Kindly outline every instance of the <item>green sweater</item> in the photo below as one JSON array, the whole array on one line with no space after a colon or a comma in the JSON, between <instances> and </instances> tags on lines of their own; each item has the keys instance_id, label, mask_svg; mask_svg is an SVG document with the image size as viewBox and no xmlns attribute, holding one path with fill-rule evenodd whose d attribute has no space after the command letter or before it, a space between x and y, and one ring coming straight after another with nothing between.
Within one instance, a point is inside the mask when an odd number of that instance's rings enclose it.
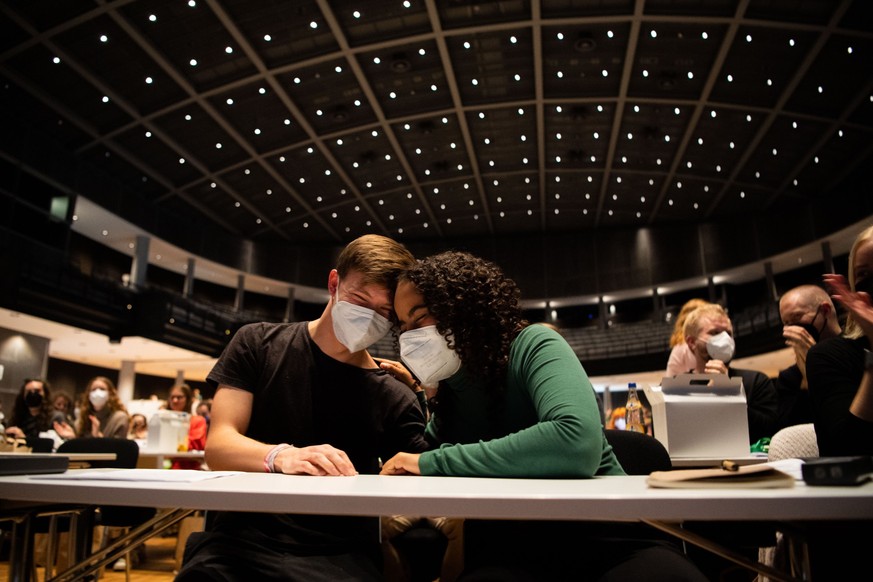
<instances>
[{"instance_id":1,"label":"green sweater","mask_svg":"<svg viewBox=\"0 0 873 582\"><path fill-rule=\"evenodd\" d=\"M531 325L520 333L511 345L503 407L497 414L492 401L477 378L470 377L464 367L450 379L441 383L439 397L454 413L443 422L433 414L426 430L430 441L440 443L440 448L421 454L419 465L422 475L536 478L587 478L597 475L620 475L624 473L604 435L595 396L589 380L576 355L560 334L542 325ZM489 440L489 432L496 437Z\"/></svg>"}]
</instances>

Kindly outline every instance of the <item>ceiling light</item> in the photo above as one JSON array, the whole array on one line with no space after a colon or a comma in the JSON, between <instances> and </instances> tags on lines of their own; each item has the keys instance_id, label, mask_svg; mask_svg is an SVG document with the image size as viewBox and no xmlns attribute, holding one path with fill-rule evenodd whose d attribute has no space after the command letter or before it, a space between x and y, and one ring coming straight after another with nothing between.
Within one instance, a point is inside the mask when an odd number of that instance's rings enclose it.
<instances>
[{"instance_id":1,"label":"ceiling light","mask_svg":"<svg viewBox=\"0 0 873 582\"><path fill-rule=\"evenodd\" d=\"M153 81L152 77L146 77L145 79L145 83L148 84L152 84L153 82Z\"/></svg>"},{"instance_id":2,"label":"ceiling light","mask_svg":"<svg viewBox=\"0 0 873 582\"><path fill-rule=\"evenodd\" d=\"M392 92L389 93L389 97L392 99L395 99L396 97L396 93L392 91Z\"/></svg>"},{"instance_id":3,"label":"ceiling light","mask_svg":"<svg viewBox=\"0 0 873 582\"><path fill-rule=\"evenodd\" d=\"M157 20L157 16L154 14L152 14L148 16L149 21L154 22Z\"/></svg>"},{"instance_id":4,"label":"ceiling light","mask_svg":"<svg viewBox=\"0 0 873 582\"><path fill-rule=\"evenodd\" d=\"M560 71L559 70L556 74L557 78L563 78L563 73Z\"/></svg>"},{"instance_id":5,"label":"ceiling light","mask_svg":"<svg viewBox=\"0 0 873 582\"><path fill-rule=\"evenodd\" d=\"M603 69L601 73L603 77L607 77L608 75L608 71L605 69Z\"/></svg>"},{"instance_id":6,"label":"ceiling light","mask_svg":"<svg viewBox=\"0 0 873 582\"><path fill-rule=\"evenodd\" d=\"M471 82L473 84L471 85L477 86L478 84L478 80L474 78Z\"/></svg>"},{"instance_id":7,"label":"ceiling light","mask_svg":"<svg viewBox=\"0 0 873 582\"><path fill-rule=\"evenodd\" d=\"M607 33L608 38L613 38L614 36L614 34L612 30L608 30Z\"/></svg>"},{"instance_id":8,"label":"ceiling light","mask_svg":"<svg viewBox=\"0 0 873 582\"><path fill-rule=\"evenodd\" d=\"M521 76L519 74L515 74L514 77L514 78L516 81L520 81L521 80Z\"/></svg>"},{"instance_id":9,"label":"ceiling light","mask_svg":"<svg viewBox=\"0 0 873 582\"><path fill-rule=\"evenodd\" d=\"M747 34L746 37L746 41L750 43L751 41L752 43L752 38L751 34Z\"/></svg>"},{"instance_id":10,"label":"ceiling light","mask_svg":"<svg viewBox=\"0 0 873 582\"><path fill-rule=\"evenodd\" d=\"M108 96L103 96L102 98L102 102L104 103L108 103L110 100Z\"/></svg>"},{"instance_id":11,"label":"ceiling light","mask_svg":"<svg viewBox=\"0 0 873 582\"><path fill-rule=\"evenodd\" d=\"M261 224L262 222L263 221L259 218L256 218L256 224Z\"/></svg>"},{"instance_id":12,"label":"ceiling light","mask_svg":"<svg viewBox=\"0 0 873 582\"><path fill-rule=\"evenodd\" d=\"M789 46L793 47L794 45L795 47L795 41L792 37L792 39L789 39Z\"/></svg>"},{"instance_id":13,"label":"ceiling light","mask_svg":"<svg viewBox=\"0 0 873 582\"><path fill-rule=\"evenodd\" d=\"M647 70L644 69L642 72L642 76L645 78L647 78L649 74Z\"/></svg>"},{"instance_id":14,"label":"ceiling light","mask_svg":"<svg viewBox=\"0 0 873 582\"><path fill-rule=\"evenodd\" d=\"M603 112L603 107L602 105L598 105L597 107L597 111L599 112Z\"/></svg>"},{"instance_id":15,"label":"ceiling light","mask_svg":"<svg viewBox=\"0 0 873 582\"><path fill-rule=\"evenodd\" d=\"M639 113L640 109L638 105L635 105L634 107L634 111L635 113Z\"/></svg>"},{"instance_id":16,"label":"ceiling light","mask_svg":"<svg viewBox=\"0 0 873 582\"><path fill-rule=\"evenodd\" d=\"M190 7L196 7L196 1L194 0L189 0L188 5Z\"/></svg>"},{"instance_id":17,"label":"ceiling light","mask_svg":"<svg viewBox=\"0 0 873 582\"><path fill-rule=\"evenodd\" d=\"M318 25L319 24L315 21L311 21L310 24L310 28L315 29L317 29Z\"/></svg>"},{"instance_id":18,"label":"ceiling light","mask_svg":"<svg viewBox=\"0 0 873 582\"><path fill-rule=\"evenodd\" d=\"M56 64L60 64L61 60L59 57L54 57L52 60L53 63Z\"/></svg>"},{"instance_id":19,"label":"ceiling light","mask_svg":"<svg viewBox=\"0 0 873 582\"><path fill-rule=\"evenodd\" d=\"M354 18L358 19L361 17L361 13L357 10L356 9L353 13Z\"/></svg>"},{"instance_id":20,"label":"ceiling light","mask_svg":"<svg viewBox=\"0 0 873 582\"><path fill-rule=\"evenodd\" d=\"M191 59L189 62L190 65L193 66L197 66L197 64L198 64L196 59Z\"/></svg>"},{"instance_id":21,"label":"ceiling light","mask_svg":"<svg viewBox=\"0 0 873 582\"><path fill-rule=\"evenodd\" d=\"M599 132L594 132L593 135L594 139L599 139Z\"/></svg>"},{"instance_id":22,"label":"ceiling light","mask_svg":"<svg viewBox=\"0 0 873 582\"><path fill-rule=\"evenodd\" d=\"M652 38L656 38L657 37L657 33L656 30L651 30L650 35Z\"/></svg>"},{"instance_id":23,"label":"ceiling light","mask_svg":"<svg viewBox=\"0 0 873 582\"><path fill-rule=\"evenodd\" d=\"M150 138L152 135L153 134L149 131L146 131L145 133L145 137Z\"/></svg>"},{"instance_id":24,"label":"ceiling light","mask_svg":"<svg viewBox=\"0 0 873 582\"><path fill-rule=\"evenodd\" d=\"M563 40L564 38L564 37L563 33L558 32L556 36L558 40Z\"/></svg>"},{"instance_id":25,"label":"ceiling light","mask_svg":"<svg viewBox=\"0 0 873 582\"><path fill-rule=\"evenodd\" d=\"M263 38L266 42L270 42L272 39L271 35L267 34L265 34Z\"/></svg>"},{"instance_id":26,"label":"ceiling light","mask_svg":"<svg viewBox=\"0 0 873 582\"><path fill-rule=\"evenodd\" d=\"M233 105L234 101L232 98L228 98L226 101L226 104L229 105Z\"/></svg>"},{"instance_id":27,"label":"ceiling light","mask_svg":"<svg viewBox=\"0 0 873 582\"><path fill-rule=\"evenodd\" d=\"M418 50L420 56L424 56L426 55L426 51L424 48L420 48L419 51Z\"/></svg>"},{"instance_id":28,"label":"ceiling light","mask_svg":"<svg viewBox=\"0 0 873 582\"><path fill-rule=\"evenodd\" d=\"M259 128L255 128L254 130L254 134L256 135L260 135L261 134L261 130Z\"/></svg>"},{"instance_id":29,"label":"ceiling light","mask_svg":"<svg viewBox=\"0 0 873 582\"><path fill-rule=\"evenodd\" d=\"M471 47L470 43L467 41L465 41L463 45L465 49L470 49Z\"/></svg>"},{"instance_id":30,"label":"ceiling light","mask_svg":"<svg viewBox=\"0 0 873 582\"><path fill-rule=\"evenodd\" d=\"M510 37L510 41L512 44L516 44L517 43L517 39L514 35Z\"/></svg>"},{"instance_id":31,"label":"ceiling light","mask_svg":"<svg viewBox=\"0 0 873 582\"><path fill-rule=\"evenodd\" d=\"M228 54L232 54L233 52L233 48L229 46L228 45L225 49L225 52Z\"/></svg>"},{"instance_id":32,"label":"ceiling light","mask_svg":"<svg viewBox=\"0 0 873 582\"><path fill-rule=\"evenodd\" d=\"M336 66L335 68L335 72L337 73L341 73L342 71L342 67L340 66Z\"/></svg>"},{"instance_id":33,"label":"ceiling light","mask_svg":"<svg viewBox=\"0 0 873 582\"><path fill-rule=\"evenodd\" d=\"M727 77L726 76L728 82L732 82L733 80L733 76L730 74L728 74Z\"/></svg>"},{"instance_id":34,"label":"ceiling light","mask_svg":"<svg viewBox=\"0 0 873 582\"><path fill-rule=\"evenodd\" d=\"M701 33L701 35L702 39L707 40L708 38L708 33L705 31Z\"/></svg>"},{"instance_id":35,"label":"ceiling light","mask_svg":"<svg viewBox=\"0 0 873 582\"><path fill-rule=\"evenodd\" d=\"M222 144L220 142L215 144L216 149L220 149L222 148Z\"/></svg>"}]
</instances>

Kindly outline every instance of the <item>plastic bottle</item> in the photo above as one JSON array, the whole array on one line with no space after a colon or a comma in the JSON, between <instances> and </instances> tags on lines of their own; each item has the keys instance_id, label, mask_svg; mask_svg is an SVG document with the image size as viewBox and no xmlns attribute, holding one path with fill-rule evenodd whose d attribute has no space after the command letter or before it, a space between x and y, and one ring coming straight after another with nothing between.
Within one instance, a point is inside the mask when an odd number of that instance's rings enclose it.
<instances>
[{"instance_id":1,"label":"plastic bottle","mask_svg":"<svg viewBox=\"0 0 873 582\"><path fill-rule=\"evenodd\" d=\"M625 430L642 433L646 432L643 416L643 408L638 396L636 384L632 382L628 384L628 394L626 406L626 414L625 418L626 422Z\"/></svg>"}]
</instances>

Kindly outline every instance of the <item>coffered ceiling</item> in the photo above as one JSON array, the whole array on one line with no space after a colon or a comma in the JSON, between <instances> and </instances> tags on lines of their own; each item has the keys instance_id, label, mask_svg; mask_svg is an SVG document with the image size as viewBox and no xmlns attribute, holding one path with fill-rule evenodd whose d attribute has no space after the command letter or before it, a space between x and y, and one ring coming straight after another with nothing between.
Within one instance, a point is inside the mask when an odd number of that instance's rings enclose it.
<instances>
[{"instance_id":1,"label":"coffered ceiling","mask_svg":"<svg viewBox=\"0 0 873 582\"><path fill-rule=\"evenodd\" d=\"M213 225L232 236L256 241L336 244L371 231L406 239L443 240L713 221L758 213L781 204L798 206L826 198L845 178L870 166L873 146L873 3L863 0L547 0L464 1L190 0L44 2L5 0L0 4L0 77L5 111L51 139L52 147L113 177L121 195L137 196L163 211ZM29 166L28 141L7 135L2 154L7 161ZM44 167L38 171L84 194L100 185L78 182Z\"/></svg>"}]
</instances>

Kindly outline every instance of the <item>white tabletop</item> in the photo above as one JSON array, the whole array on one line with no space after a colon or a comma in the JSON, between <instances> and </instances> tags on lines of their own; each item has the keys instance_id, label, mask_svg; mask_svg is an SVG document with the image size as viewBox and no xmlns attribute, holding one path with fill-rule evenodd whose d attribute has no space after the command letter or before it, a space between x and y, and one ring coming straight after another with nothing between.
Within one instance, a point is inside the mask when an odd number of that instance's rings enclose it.
<instances>
[{"instance_id":1,"label":"white tabletop","mask_svg":"<svg viewBox=\"0 0 873 582\"><path fill-rule=\"evenodd\" d=\"M393 476L317 477L248 473L196 482L181 483L104 481L100 480L58 481L36 476L0 476L0 500L45 502L100 503L137 506L347 515L379 515L402 514L489 518L580 520L838 520L873 519L873 482L857 487L807 487L803 482L790 489L648 489L643 476L604 477L587 480L511 479Z\"/></svg>"}]
</instances>

